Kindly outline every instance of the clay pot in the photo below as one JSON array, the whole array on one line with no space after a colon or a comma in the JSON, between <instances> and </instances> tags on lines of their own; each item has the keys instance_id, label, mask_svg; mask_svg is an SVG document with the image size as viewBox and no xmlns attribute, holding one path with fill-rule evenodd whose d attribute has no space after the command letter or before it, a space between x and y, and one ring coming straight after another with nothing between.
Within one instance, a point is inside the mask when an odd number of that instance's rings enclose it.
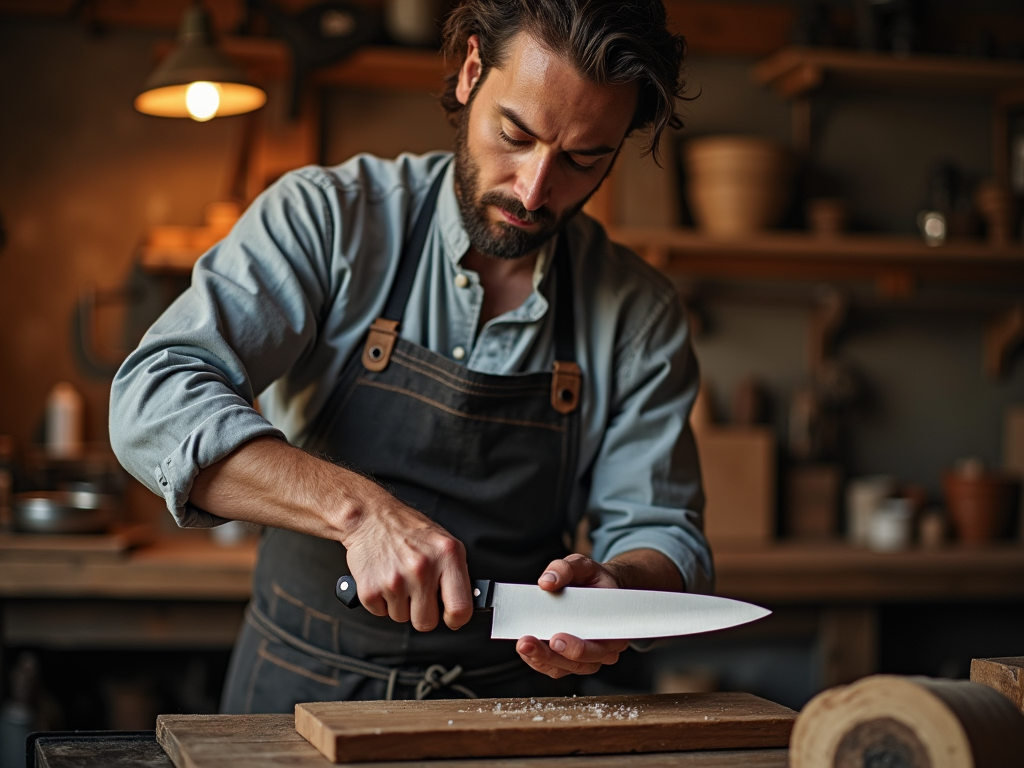
<instances>
[{"instance_id":1,"label":"clay pot","mask_svg":"<svg viewBox=\"0 0 1024 768\"><path fill-rule=\"evenodd\" d=\"M777 224L789 199L793 163L790 151L775 142L763 138L720 136L692 140L684 147L687 166L687 193L695 219L701 228L715 236L740 236L750 234Z\"/></svg>"},{"instance_id":2,"label":"clay pot","mask_svg":"<svg viewBox=\"0 0 1024 768\"><path fill-rule=\"evenodd\" d=\"M1012 536L1017 511L1021 482L1016 476L993 472L976 472L950 471L943 474L943 489L951 523L958 540L969 543L981 543Z\"/></svg>"},{"instance_id":3,"label":"clay pot","mask_svg":"<svg viewBox=\"0 0 1024 768\"><path fill-rule=\"evenodd\" d=\"M822 237L835 237L841 234L846 228L848 209L845 201L838 198L813 198L806 203L806 216L811 231L815 234Z\"/></svg>"}]
</instances>

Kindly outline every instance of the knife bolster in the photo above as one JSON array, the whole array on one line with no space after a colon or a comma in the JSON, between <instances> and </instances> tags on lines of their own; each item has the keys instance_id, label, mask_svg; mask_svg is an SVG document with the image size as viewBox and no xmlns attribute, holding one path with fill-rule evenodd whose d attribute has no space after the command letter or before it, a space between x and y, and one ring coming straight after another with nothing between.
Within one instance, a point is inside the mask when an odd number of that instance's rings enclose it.
<instances>
[{"instance_id":1,"label":"knife bolster","mask_svg":"<svg viewBox=\"0 0 1024 768\"><path fill-rule=\"evenodd\" d=\"M475 610L490 610L493 606L493 602L494 582L490 580L473 580L473 601Z\"/></svg>"}]
</instances>

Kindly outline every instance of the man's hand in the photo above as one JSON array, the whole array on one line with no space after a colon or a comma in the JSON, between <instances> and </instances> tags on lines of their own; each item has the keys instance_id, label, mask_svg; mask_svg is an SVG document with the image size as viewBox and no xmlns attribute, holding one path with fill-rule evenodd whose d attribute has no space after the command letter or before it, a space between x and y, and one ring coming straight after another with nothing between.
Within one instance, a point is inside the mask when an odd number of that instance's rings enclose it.
<instances>
[{"instance_id":1,"label":"man's hand","mask_svg":"<svg viewBox=\"0 0 1024 768\"><path fill-rule=\"evenodd\" d=\"M345 538L348 565L359 586L359 597L364 607L373 615L388 616L396 622L411 621L414 628L420 631L431 631L438 623L438 589L444 606L444 622L452 629L457 629L470 620L473 606L464 545L440 526L419 512L403 504L385 491L367 488L363 495L363 509L358 516L359 521Z\"/></svg>"},{"instance_id":2,"label":"man's hand","mask_svg":"<svg viewBox=\"0 0 1024 768\"><path fill-rule=\"evenodd\" d=\"M539 587L547 591L557 591L567 586L643 589L667 591L683 591L685 585L678 569L671 560L657 550L639 549L617 556L607 563L599 563L580 554L573 554L563 559L553 561L538 580ZM517 650L524 661L536 670L556 679L569 674L591 674L599 670L603 665L616 663L620 653L628 647L629 640L587 641L562 632L555 635L546 643L528 635L517 642Z\"/></svg>"},{"instance_id":3,"label":"man's hand","mask_svg":"<svg viewBox=\"0 0 1024 768\"><path fill-rule=\"evenodd\" d=\"M556 679L572 674L594 674L604 665L617 663L620 653L628 647L629 640L612 640L596 641L584 640L565 633L554 634L547 643L530 636L522 637L517 643L516 649L525 662L535 670ZM600 588L618 588L622 586L611 568L579 554L573 554L563 559L553 561L539 578L538 585L546 591L556 592L567 586L578 586Z\"/></svg>"}]
</instances>

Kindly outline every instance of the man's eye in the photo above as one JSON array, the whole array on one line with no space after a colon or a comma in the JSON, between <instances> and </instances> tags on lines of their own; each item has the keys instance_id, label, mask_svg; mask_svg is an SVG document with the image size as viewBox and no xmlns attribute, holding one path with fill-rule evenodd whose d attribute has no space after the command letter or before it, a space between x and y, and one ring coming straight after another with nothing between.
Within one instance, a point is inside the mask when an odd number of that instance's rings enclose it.
<instances>
[{"instance_id":1,"label":"man's eye","mask_svg":"<svg viewBox=\"0 0 1024 768\"><path fill-rule=\"evenodd\" d=\"M528 142L524 140L518 140L514 139L509 136L503 131L499 131L499 135L501 140L507 144L511 146L518 147L526 145Z\"/></svg>"},{"instance_id":2,"label":"man's eye","mask_svg":"<svg viewBox=\"0 0 1024 768\"><path fill-rule=\"evenodd\" d=\"M596 163L592 165L582 165L576 162L570 155L565 155L567 162L573 170L583 173L593 171L596 166Z\"/></svg>"}]
</instances>

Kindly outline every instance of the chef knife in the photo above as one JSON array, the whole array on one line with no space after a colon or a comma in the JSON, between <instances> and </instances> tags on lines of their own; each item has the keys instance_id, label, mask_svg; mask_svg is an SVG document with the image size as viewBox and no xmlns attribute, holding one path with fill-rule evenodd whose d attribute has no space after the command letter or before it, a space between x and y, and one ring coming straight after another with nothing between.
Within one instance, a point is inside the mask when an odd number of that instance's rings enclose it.
<instances>
[{"instance_id":1,"label":"chef knife","mask_svg":"<svg viewBox=\"0 0 1024 768\"><path fill-rule=\"evenodd\" d=\"M475 580L473 584L474 609L493 611L491 639L516 639L529 635L545 641L559 632L590 640L655 638L693 634L723 629L754 621L770 614L769 610L741 601L699 594L641 590L567 587L558 592L546 592L536 585L500 583L487 580ZM356 584L351 574L338 578L335 594L341 602L352 609L360 604Z\"/></svg>"}]
</instances>

